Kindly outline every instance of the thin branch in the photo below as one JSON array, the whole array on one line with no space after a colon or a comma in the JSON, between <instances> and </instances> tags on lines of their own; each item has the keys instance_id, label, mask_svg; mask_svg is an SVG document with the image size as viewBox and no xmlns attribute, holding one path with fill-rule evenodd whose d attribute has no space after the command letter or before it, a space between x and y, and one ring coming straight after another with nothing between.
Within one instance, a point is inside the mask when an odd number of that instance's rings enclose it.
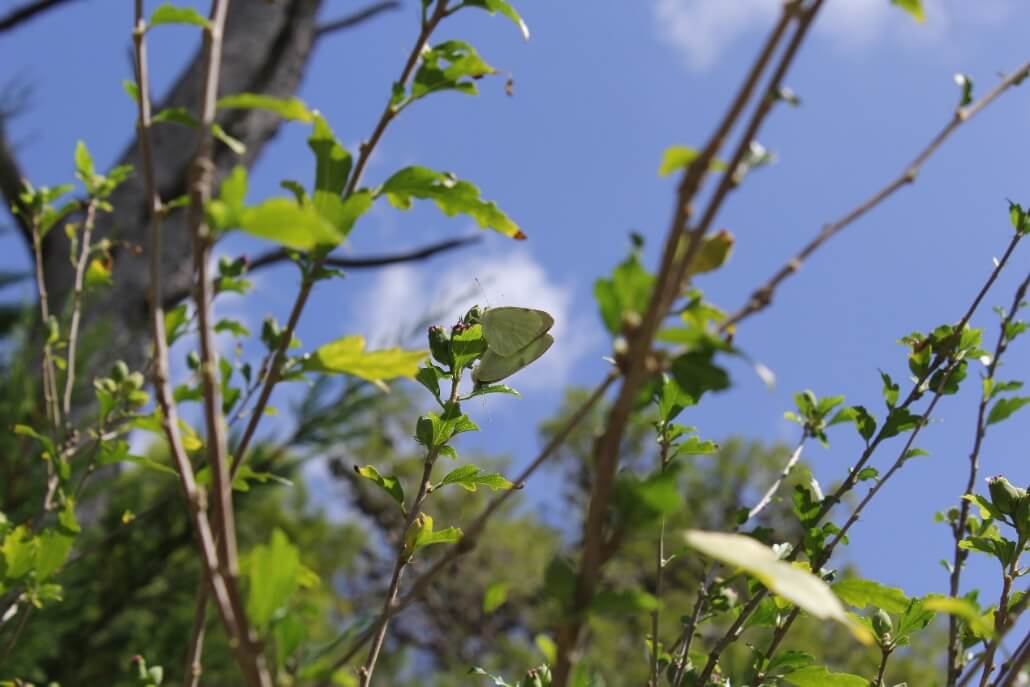
<instances>
[{"instance_id":1,"label":"thin branch","mask_svg":"<svg viewBox=\"0 0 1030 687\"><path fill-rule=\"evenodd\" d=\"M205 211L212 189L214 141L210 129L215 122L225 24L230 0L212 0L209 22L204 29L204 75L199 112L198 143L191 170L188 219L193 244L196 291L195 300L198 322L201 361L200 368L204 393L203 405L207 432L206 437L214 498L215 544L218 548L218 561L239 630L240 650L245 659L242 666L249 682L262 687L271 686L272 680L265 665L262 648L249 627L238 583L239 567L226 424L223 416L218 355L214 339L212 306L213 292L210 270L210 258L214 239L206 222Z\"/></svg>"},{"instance_id":2,"label":"thin branch","mask_svg":"<svg viewBox=\"0 0 1030 687\"><path fill-rule=\"evenodd\" d=\"M891 651L887 649L881 649L881 659L877 675L873 683L874 687L883 687L886 668Z\"/></svg>"},{"instance_id":3,"label":"thin branch","mask_svg":"<svg viewBox=\"0 0 1030 687\"><path fill-rule=\"evenodd\" d=\"M1008 662L1004 673L1000 675L994 687L1013 687L1019 680L1022 669L1030 660L1030 632L1024 637L1013 656Z\"/></svg>"},{"instance_id":4,"label":"thin branch","mask_svg":"<svg viewBox=\"0 0 1030 687\"><path fill-rule=\"evenodd\" d=\"M747 519L749 520L755 517L770 504L774 496L779 490L784 482L789 476L800 459L804 443L804 436L777 478L760 500L748 513Z\"/></svg>"},{"instance_id":5,"label":"thin branch","mask_svg":"<svg viewBox=\"0 0 1030 687\"><path fill-rule=\"evenodd\" d=\"M449 251L476 243L481 240L481 236L467 236L437 242L403 253L356 257L341 257L329 256L325 260L323 265L347 269L367 269L424 260ZM290 260L289 254L284 248L263 253L248 263L248 272Z\"/></svg>"},{"instance_id":6,"label":"thin branch","mask_svg":"<svg viewBox=\"0 0 1030 687\"><path fill-rule=\"evenodd\" d=\"M782 282L799 270L804 262L827 241L901 189L915 181L925 163L960 126L974 117L1010 88L1018 84L1030 74L1030 61L1005 78L981 99L967 106L958 108L948 123L904 169L901 174L838 220L825 225L814 239L805 246L763 285L753 292L747 304L725 320L720 327L722 331L727 331L744 319L768 307L776 290Z\"/></svg>"},{"instance_id":7,"label":"thin branch","mask_svg":"<svg viewBox=\"0 0 1030 687\"><path fill-rule=\"evenodd\" d=\"M953 537L955 542L952 569L949 582L949 597L959 597L961 574L968 552L959 545L966 533L966 522L969 515L970 503L967 499L962 498L959 507L959 516L952 526ZM987 368L985 379L993 380L1001 357L1004 355L1009 341L1007 335L1008 326L1018 314L1030 283L1030 274L1015 292L1012 304L999 326L999 334L991 361ZM981 446L987 430L987 407L990 397L987 393L981 395L976 422L973 447L969 457L969 472L964 494L972 494L978 477ZM955 616L949 616L947 679L946 686L954 687L961 673L958 620Z\"/></svg>"},{"instance_id":8,"label":"thin branch","mask_svg":"<svg viewBox=\"0 0 1030 687\"><path fill-rule=\"evenodd\" d=\"M72 0L38 0L16 8L3 17L0 17L0 33L8 31L16 28L22 24L51 9L53 9L61 5L68 4Z\"/></svg>"},{"instance_id":9,"label":"thin branch","mask_svg":"<svg viewBox=\"0 0 1030 687\"><path fill-rule=\"evenodd\" d=\"M361 634L339 659L334 662L332 670L336 670L347 664L372 638L376 627L381 623L395 616L421 597L427 590L435 578L456 563L459 557L473 550L490 519L516 491L520 490L541 465L556 452L572 432L585 418L619 376L617 371L612 370L534 459L513 482L513 488L501 491L493 497L486 507L464 530L463 537L458 545L450 548L413 582L409 591L382 613L370 629Z\"/></svg>"},{"instance_id":10,"label":"thin branch","mask_svg":"<svg viewBox=\"0 0 1030 687\"><path fill-rule=\"evenodd\" d=\"M413 552L408 550L407 540L409 532L419 516L421 507L430 493L432 485L432 472L439 454L439 448L435 447L428 450L424 463L423 472L418 491L413 500L398 542L398 549L390 583L385 597L380 619L375 628L372 645L365 663L359 672L360 687L369 687L388 629L390 618L388 611L397 600L400 584L404 571L411 559ZM448 409L456 407L459 395L460 373L452 380L450 396L446 405Z\"/></svg>"},{"instance_id":11,"label":"thin branch","mask_svg":"<svg viewBox=\"0 0 1030 687\"><path fill-rule=\"evenodd\" d=\"M230 597L228 588L220 570L216 545L207 516L205 499L195 480L192 464L182 441L177 410L173 397L169 375L168 350L161 293L162 204L155 185L155 166L151 130L152 126L148 67L145 41L146 25L143 13L143 0L135 0L136 17L133 35L136 60L136 74L139 93L138 104L138 127L150 221L150 289L151 323L154 352L153 378L163 431L166 436L195 531L206 577L227 633L234 656L252 686L263 687L269 683L251 678L256 673L261 674L253 665L259 660L245 648L246 636Z\"/></svg>"},{"instance_id":12,"label":"thin branch","mask_svg":"<svg viewBox=\"0 0 1030 687\"><path fill-rule=\"evenodd\" d=\"M400 9L402 5L398 0L383 0L343 17L317 26L315 30L316 40L332 33L355 27L387 11Z\"/></svg>"},{"instance_id":13,"label":"thin branch","mask_svg":"<svg viewBox=\"0 0 1030 687\"><path fill-rule=\"evenodd\" d=\"M89 261L96 210L96 202L91 199L87 205L81 240L81 247L76 266L73 297L73 305L68 340L67 371L63 402L63 411L66 418L71 416L71 405L76 373L76 362L86 266Z\"/></svg>"}]
</instances>

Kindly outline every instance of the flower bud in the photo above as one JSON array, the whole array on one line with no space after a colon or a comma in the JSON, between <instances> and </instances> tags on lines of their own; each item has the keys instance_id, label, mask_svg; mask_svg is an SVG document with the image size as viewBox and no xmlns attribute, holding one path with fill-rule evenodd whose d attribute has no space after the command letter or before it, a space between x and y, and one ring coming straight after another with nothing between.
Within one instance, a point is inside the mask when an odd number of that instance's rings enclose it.
<instances>
[{"instance_id":1,"label":"flower bud","mask_svg":"<svg viewBox=\"0 0 1030 687\"><path fill-rule=\"evenodd\" d=\"M880 608L872 617L872 625L875 632L881 640L887 639L893 631L893 624L889 614Z\"/></svg>"},{"instance_id":2,"label":"flower bud","mask_svg":"<svg viewBox=\"0 0 1030 687\"><path fill-rule=\"evenodd\" d=\"M449 368L453 365L453 357L451 349L450 340L443 328L439 326L431 326L428 331L428 335L429 345L432 356L436 361Z\"/></svg>"},{"instance_id":3,"label":"flower bud","mask_svg":"<svg viewBox=\"0 0 1030 687\"><path fill-rule=\"evenodd\" d=\"M1000 475L987 479L988 486L992 502L996 509L1005 515L1014 516L1018 506L1022 500L1026 499L1026 491L1013 486L1007 479Z\"/></svg>"},{"instance_id":4,"label":"flower bud","mask_svg":"<svg viewBox=\"0 0 1030 687\"><path fill-rule=\"evenodd\" d=\"M119 384L123 382L129 374L129 369L127 365L124 361L119 360L113 365L111 372L111 378Z\"/></svg>"}]
</instances>

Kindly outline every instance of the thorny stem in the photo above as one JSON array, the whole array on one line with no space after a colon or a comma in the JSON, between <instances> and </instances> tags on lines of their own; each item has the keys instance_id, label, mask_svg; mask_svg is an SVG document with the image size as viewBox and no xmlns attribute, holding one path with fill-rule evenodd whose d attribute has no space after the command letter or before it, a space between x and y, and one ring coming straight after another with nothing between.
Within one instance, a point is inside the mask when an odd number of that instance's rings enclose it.
<instances>
[{"instance_id":1,"label":"thorny stem","mask_svg":"<svg viewBox=\"0 0 1030 687\"><path fill-rule=\"evenodd\" d=\"M956 598L959 594L962 569L967 556L967 551L961 548L960 544L965 534L970 507L969 500L960 499L958 519L952 524L952 531L955 544L949 585L949 596ZM1012 304L999 326L1000 330L994 352L986 372L985 379L993 380L1001 357L1005 352L1008 344L1007 329L1019 311L1030 282L1030 273L1015 292ZM979 471L979 462L982 443L986 433L987 405L991 397L986 393L981 395L977 416L973 447L969 457L969 472L964 494L972 494ZM946 686L954 687L960 675L961 671L958 619L954 616L949 616L947 676Z\"/></svg>"},{"instance_id":2,"label":"thorny stem","mask_svg":"<svg viewBox=\"0 0 1030 687\"><path fill-rule=\"evenodd\" d=\"M220 570L217 548L207 515L204 493L197 485L191 462L182 441L177 410L173 397L169 376L168 347L165 329L161 282L162 206L155 184L155 165L151 135L151 120L148 67L145 38L146 27L142 0L135 0L136 21L133 32L138 90L138 127L146 191L149 202L150 224L150 291L151 323L154 351L153 378L163 431L167 438L180 483L197 537L197 545L203 561L204 574L214 598L236 660L251 687L266 687L271 684L260 653L249 642L244 618L239 616L231 598L229 584ZM222 24L218 23L218 36L220 42Z\"/></svg>"},{"instance_id":3,"label":"thorny stem","mask_svg":"<svg viewBox=\"0 0 1030 687\"><path fill-rule=\"evenodd\" d=\"M325 255L316 258L305 272L300 287L285 328L271 357L269 372L233 459L233 466L238 467L243 461L260 422L272 392L278 382L298 323L314 285L314 276L325 263L329 256ZM355 192L374 149L388 126L398 113L394 106L388 102L368 141L361 145L356 163L343 193L343 199L348 198ZM412 76L423 48L430 36L445 16L448 0L439 0L433 14L424 22L415 44L408 57L396 83L406 85Z\"/></svg>"}]
</instances>

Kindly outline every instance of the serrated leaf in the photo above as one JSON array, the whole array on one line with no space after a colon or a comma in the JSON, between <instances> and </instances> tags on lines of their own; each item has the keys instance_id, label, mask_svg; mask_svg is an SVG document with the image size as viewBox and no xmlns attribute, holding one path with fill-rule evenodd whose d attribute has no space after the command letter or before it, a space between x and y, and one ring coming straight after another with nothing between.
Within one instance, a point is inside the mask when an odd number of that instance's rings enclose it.
<instances>
[{"instance_id":1,"label":"serrated leaf","mask_svg":"<svg viewBox=\"0 0 1030 687\"><path fill-rule=\"evenodd\" d=\"M164 3L157 8L152 15L148 23L150 27L166 24L181 24L194 25L204 27L208 26L208 20L195 9L186 7L179 7L168 3Z\"/></svg>"},{"instance_id":2,"label":"serrated leaf","mask_svg":"<svg viewBox=\"0 0 1030 687\"><path fill-rule=\"evenodd\" d=\"M823 666L810 665L787 674L782 679L786 682L797 687L869 687L870 683L868 679L856 675L845 673L833 673Z\"/></svg>"},{"instance_id":3,"label":"serrated leaf","mask_svg":"<svg viewBox=\"0 0 1030 687\"><path fill-rule=\"evenodd\" d=\"M499 12L517 25L524 39L528 41L530 37L530 33L528 27L517 12L507 0L464 0L463 4L464 6L481 8L491 13Z\"/></svg>"},{"instance_id":4,"label":"serrated leaf","mask_svg":"<svg viewBox=\"0 0 1030 687\"><path fill-rule=\"evenodd\" d=\"M399 480L393 476L382 476L374 466L368 465L364 467L355 466L355 472L359 475L370 480L385 490L403 509L404 505L404 495L403 488Z\"/></svg>"},{"instance_id":5,"label":"serrated leaf","mask_svg":"<svg viewBox=\"0 0 1030 687\"><path fill-rule=\"evenodd\" d=\"M659 175L664 177L678 170L686 168L700 155L700 151L686 146L672 146L663 151L662 161L658 171ZM709 164L709 171L725 171L727 167L726 163L713 159Z\"/></svg>"},{"instance_id":6,"label":"serrated leaf","mask_svg":"<svg viewBox=\"0 0 1030 687\"><path fill-rule=\"evenodd\" d=\"M1030 403L1030 396L1016 397L1002 398L996 401L989 412L987 420L987 425L995 424L1008 418L1014 413Z\"/></svg>"},{"instance_id":7,"label":"serrated leaf","mask_svg":"<svg viewBox=\"0 0 1030 687\"><path fill-rule=\"evenodd\" d=\"M242 212L240 216L240 228L247 233L300 251L309 251L319 246L333 246L339 243L343 237L336 227L311 206L300 206L294 200L287 198L272 198Z\"/></svg>"},{"instance_id":8,"label":"serrated leaf","mask_svg":"<svg viewBox=\"0 0 1030 687\"><path fill-rule=\"evenodd\" d=\"M379 189L377 194L386 194L391 204L400 209L410 209L414 198L432 200L447 217L463 213L473 218L482 229L490 228L506 236L519 240L527 238L517 225L492 202L482 200L479 189L471 183L459 180L451 174L414 166L405 168L394 174Z\"/></svg>"},{"instance_id":9,"label":"serrated leaf","mask_svg":"<svg viewBox=\"0 0 1030 687\"><path fill-rule=\"evenodd\" d=\"M342 374L347 374L371 381L381 381L398 378L415 378L420 365L428 356L428 351L421 350L409 351L398 348L385 349L376 351L366 351L364 337L357 335L343 337L338 340L322 346L303 360L301 367L307 371Z\"/></svg>"},{"instance_id":10,"label":"serrated leaf","mask_svg":"<svg viewBox=\"0 0 1030 687\"><path fill-rule=\"evenodd\" d=\"M494 491L505 489L512 489L515 485L498 473L489 473L474 465L465 465L451 471L443 478L438 487L450 484L456 484L471 492L475 492L479 486L484 486Z\"/></svg>"},{"instance_id":11,"label":"serrated leaf","mask_svg":"<svg viewBox=\"0 0 1030 687\"><path fill-rule=\"evenodd\" d=\"M316 117L307 107L305 103L296 97L283 98L253 93L239 93L220 98L217 102L218 109L257 109L272 112L287 120L306 122L310 122Z\"/></svg>"},{"instance_id":12,"label":"serrated leaf","mask_svg":"<svg viewBox=\"0 0 1030 687\"><path fill-rule=\"evenodd\" d=\"M874 581L861 579L848 579L835 583L832 587L833 591L847 604L859 609L869 606L892 613L902 613L908 608L910 600L900 588L886 586Z\"/></svg>"}]
</instances>

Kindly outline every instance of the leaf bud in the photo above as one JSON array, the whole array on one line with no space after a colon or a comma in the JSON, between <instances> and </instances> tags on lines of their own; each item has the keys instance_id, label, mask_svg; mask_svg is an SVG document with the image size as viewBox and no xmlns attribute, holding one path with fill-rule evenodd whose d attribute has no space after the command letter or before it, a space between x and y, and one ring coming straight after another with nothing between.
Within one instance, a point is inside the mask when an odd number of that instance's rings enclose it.
<instances>
[{"instance_id":1,"label":"leaf bud","mask_svg":"<svg viewBox=\"0 0 1030 687\"><path fill-rule=\"evenodd\" d=\"M888 640L893 630L893 623L888 613L882 609L878 609L871 619L873 628L879 639L884 640Z\"/></svg>"}]
</instances>

